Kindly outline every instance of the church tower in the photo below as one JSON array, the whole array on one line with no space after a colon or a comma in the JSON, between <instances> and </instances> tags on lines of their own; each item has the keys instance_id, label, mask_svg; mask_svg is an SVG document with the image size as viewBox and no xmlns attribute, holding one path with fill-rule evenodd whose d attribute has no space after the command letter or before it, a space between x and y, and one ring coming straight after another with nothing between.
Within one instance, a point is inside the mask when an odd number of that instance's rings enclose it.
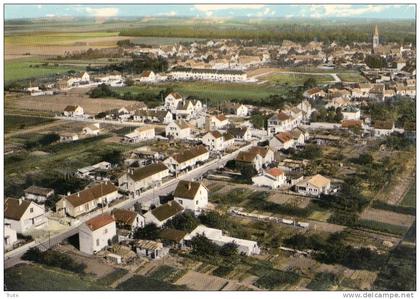
<instances>
[{"instance_id":1,"label":"church tower","mask_svg":"<svg viewBox=\"0 0 420 299\"><path fill-rule=\"evenodd\" d=\"M374 49L378 47L379 45L379 37L378 28L376 24L374 34L373 36L372 45Z\"/></svg>"}]
</instances>

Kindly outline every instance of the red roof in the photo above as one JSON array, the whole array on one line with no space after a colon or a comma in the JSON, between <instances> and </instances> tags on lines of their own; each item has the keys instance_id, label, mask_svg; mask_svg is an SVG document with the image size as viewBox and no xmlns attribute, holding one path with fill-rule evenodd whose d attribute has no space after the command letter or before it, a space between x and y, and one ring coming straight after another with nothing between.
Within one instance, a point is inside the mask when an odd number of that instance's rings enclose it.
<instances>
[{"instance_id":1,"label":"red roof","mask_svg":"<svg viewBox=\"0 0 420 299\"><path fill-rule=\"evenodd\" d=\"M269 169L265 172L273 176L275 176L275 177L284 175L283 171L281 169L277 168L273 168Z\"/></svg>"},{"instance_id":2,"label":"red roof","mask_svg":"<svg viewBox=\"0 0 420 299\"><path fill-rule=\"evenodd\" d=\"M281 132L275 135L275 136L280 142L284 143L293 139L293 136L288 132Z\"/></svg>"},{"instance_id":3,"label":"red roof","mask_svg":"<svg viewBox=\"0 0 420 299\"><path fill-rule=\"evenodd\" d=\"M97 216L87 221L86 224L89 228L91 231L95 231L100 228L113 222L115 222L114 218L110 215L106 214L102 214L102 215Z\"/></svg>"}]
</instances>

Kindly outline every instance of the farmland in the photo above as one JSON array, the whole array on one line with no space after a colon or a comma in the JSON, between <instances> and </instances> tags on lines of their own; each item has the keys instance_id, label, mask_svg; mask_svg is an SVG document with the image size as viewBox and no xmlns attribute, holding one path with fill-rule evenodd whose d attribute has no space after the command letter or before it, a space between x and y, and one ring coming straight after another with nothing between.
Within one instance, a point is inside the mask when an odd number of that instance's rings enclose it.
<instances>
[{"instance_id":1,"label":"farmland","mask_svg":"<svg viewBox=\"0 0 420 299\"><path fill-rule=\"evenodd\" d=\"M55 121L52 119L40 117L36 117L17 115L8 115L6 114L4 118L5 129L4 132L7 133L14 131L15 131L38 125L49 123Z\"/></svg>"}]
</instances>

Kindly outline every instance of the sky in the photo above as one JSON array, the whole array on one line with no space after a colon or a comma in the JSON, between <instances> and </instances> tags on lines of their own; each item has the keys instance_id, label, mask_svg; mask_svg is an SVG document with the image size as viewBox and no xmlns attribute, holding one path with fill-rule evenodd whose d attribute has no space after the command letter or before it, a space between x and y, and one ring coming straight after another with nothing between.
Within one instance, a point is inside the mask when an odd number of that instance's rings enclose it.
<instances>
[{"instance_id":1,"label":"sky","mask_svg":"<svg viewBox=\"0 0 420 299\"><path fill-rule=\"evenodd\" d=\"M415 5L379 5L375 4L371 5L350 5L346 4L310 5L296 5L224 4L220 5L200 4L193 5L189 4L169 5L102 5L98 4L74 5L62 5L46 4L42 5L30 4L26 5L18 4L5 4L5 19L56 17L62 16L85 17L139 17L146 16L153 17L176 16L203 17L260 17L264 18L273 17L293 18L298 17L319 18L332 17L371 18L394 19L415 19Z\"/></svg>"}]
</instances>

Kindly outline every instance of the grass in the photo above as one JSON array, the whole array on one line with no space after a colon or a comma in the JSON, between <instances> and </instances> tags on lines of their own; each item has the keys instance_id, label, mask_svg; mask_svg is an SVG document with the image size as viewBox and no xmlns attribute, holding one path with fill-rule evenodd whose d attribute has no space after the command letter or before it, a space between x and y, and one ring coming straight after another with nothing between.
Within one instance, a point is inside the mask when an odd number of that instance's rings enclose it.
<instances>
[{"instance_id":1,"label":"grass","mask_svg":"<svg viewBox=\"0 0 420 299\"><path fill-rule=\"evenodd\" d=\"M4 128L5 133L9 133L13 131L21 130L29 127L48 123L55 121L54 119L38 117L25 116L17 115L8 115L6 114L4 118L5 130Z\"/></svg>"},{"instance_id":2,"label":"grass","mask_svg":"<svg viewBox=\"0 0 420 299\"><path fill-rule=\"evenodd\" d=\"M356 225L362 228L365 228L377 231L382 232L388 233L401 236L405 234L408 230L407 227L396 225L386 223L378 222L373 220L369 220L365 219L366 220L359 220Z\"/></svg>"},{"instance_id":3,"label":"grass","mask_svg":"<svg viewBox=\"0 0 420 299\"><path fill-rule=\"evenodd\" d=\"M314 279L311 280L311 281L306 287L312 290L319 291L325 291L330 289L333 284L334 286L337 282L337 278L335 274L327 272L320 272L315 275Z\"/></svg>"},{"instance_id":4,"label":"grass","mask_svg":"<svg viewBox=\"0 0 420 299\"><path fill-rule=\"evenodd\" d=\"M121 278L128 273L128 270L120 268L116 269L107 275L97 280L97 283L102 284L100 285L108 286L115 282L116 281Z\"/></svg>"},{"instance_id":5,"label":"grass","mask_svg":"<svg viewBox=\"0 0 420 299\"><path fill-rule=\"evenodd\" d=\"M402 206L415 208L416 206L416 183L414 182L411 186L409 190L403 199L400 204Z\"/></svg>"},{"instance_id":6,"label":"grass","mask_svg":"<svg viewBox=\"0 0 420 299\"><path fill-rule=\"evenodd\" d=\"M177 271L177 269L167 265L162 265L154 271L148 277L153 279L158 280L164 281Z\"/></svg>"},{"instance_id":7,"label":"grass","mask_svg":"<svg viewBox=\"0 0 420 299\"><path fill-rule=\"evenodd\" d=\"M77 274L57 269L58 268L51 268L39 265L25 264L21 264L5 270L4 282L6 291L78 291L109 290L105 286L97 284L94 280L87 276L80 277Z\"/></svg>"},{"instance_id":8,"label":"grass","mask_svg":"<svg viewBox=\"0 0 420 299\"><path fill-rule=\"evenodd\" d=\"M182 286L175 285L165 282L151 278L139 275L136 275L123 282L117 286L117 290L122 291L183 291L188 290L186 287Z\"/></svg>"},{"instance_id":9,"label":"grass","mask_svg":"<svg viewBox=\"0 0 420 299\"><path fill-rule=\"evenodd\" d=\"M232 272L234 268L229 266L220 266L213 270L212 273L213 275L221 277L225 277L230 273Z\"/></svg>"},{"instance_id":10,"label":"grass","mask_svg":"<svg viewBox=\"0 0 420 299\"><path fill-rule=\"evenodd\" d=\"M352 73L348 72L350 73L339 73L337 74L340 79L345 82L351 82L362 83L367 82L366 78L364 78L361 74L357 73Z\"/></svg>"},{"instance_id":11,"label":"grass","mask_svg":"<svg viewBox=\"0 0 420 299\"><path fill-rule=\"evenodd\" d=\"M327 211L315 211L307 218L314 220L323 222L327 222L330 217L331 217L332 213Z\"/></svg>"},{"instance_id":12,"label":"grass","mask_svg":"<svg viewBox=\"0 0 420 299\"><path fill-rule=\"evenodd\" d=\"M316 80L317 84L324 84L329 83L334 81L333 77L329 75L318 75L296 74L284 74L278 73L268 76L267 78L270 82L278 84L284 84L296 86L299 86L304 84L304 82L310 78L314 78Z\"/></svg>"},{"instance_id":13,"label":"grass","mask_svg":"<svg viewBox=\"0 0 420 299\"><path fill-rule=\"evenodd\" d=\"M36 59L21 58L21 59L5 60L5 82L6 84L14 81L31 79L35 79L65 73L71 70L80 71L84 70L86 68L77 66L72 66L58 65L50 63L47 65L42 65L45 63L40 60Z\"/></svg>"}]
</instances>

